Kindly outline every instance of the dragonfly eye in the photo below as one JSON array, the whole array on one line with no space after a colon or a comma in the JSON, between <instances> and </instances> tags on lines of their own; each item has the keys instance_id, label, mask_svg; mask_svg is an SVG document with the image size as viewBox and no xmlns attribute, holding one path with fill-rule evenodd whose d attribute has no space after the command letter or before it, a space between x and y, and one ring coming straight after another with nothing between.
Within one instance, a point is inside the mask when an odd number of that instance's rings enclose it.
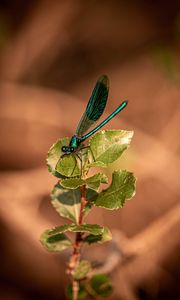
<instances>
[{"instance_id":1,"label":"dragonfly eye","mask_svg":"<svg viewBox=\"0 0 180 300\"><path fill-rule=\"evenodd\" d=\"M66 148L68 147L64 146L60 149L64 152L66 152Z\"/></svg>"}]
</instances>

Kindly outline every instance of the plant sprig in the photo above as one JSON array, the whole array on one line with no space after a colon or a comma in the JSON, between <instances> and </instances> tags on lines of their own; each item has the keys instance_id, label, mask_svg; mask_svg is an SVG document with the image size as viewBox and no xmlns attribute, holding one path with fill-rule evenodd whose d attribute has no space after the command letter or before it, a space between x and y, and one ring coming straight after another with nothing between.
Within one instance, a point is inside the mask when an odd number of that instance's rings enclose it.
<instances>
[{"instance_id":1,"label":"plant sprig","mask_svg":"<svg viewBox=\"0 0 180 300\"><path fill-rule=\"evenodd\" d=\"M68 265L67 272L71 278L71 284L67 290L68 299L77 300L85 299L89 295L95 298L108 296L112 290L110 279L106 274L94 274L90 262L86 260L81 260L81 250L84 244L90 244L103 243L112 239L111 232L107 227L103 227L97 224L89 224L85 223L85 219L94 206L101 207L112 210L122 208L126 201L132 198L135 193L135 186L136 180L132 172L124 170L117 170L113 172L111 183L109 187L99 192L100 184L108 184L108 177L103 173L98 173L88 177L89 170L93 167L101 167L106 168L112 163L118 159L129 146L133 135L133 131L115 130L103 130L94 135L88 142L88 147L78 151L78 156L80 155L82 161L74 154L62 156L62 146L69 143L69 138L60 139L51 147L48 153L47 161L49 172L58 178L58 182L53 189L51 196L51 203L61 217L67 218L72 222L46 231L41 235L41 242L46 249L51 252L58 252L71 247L72 251ZM68 232L73 232L75 235L74 241L67 236Z\"/></svg>"}]
</instances>

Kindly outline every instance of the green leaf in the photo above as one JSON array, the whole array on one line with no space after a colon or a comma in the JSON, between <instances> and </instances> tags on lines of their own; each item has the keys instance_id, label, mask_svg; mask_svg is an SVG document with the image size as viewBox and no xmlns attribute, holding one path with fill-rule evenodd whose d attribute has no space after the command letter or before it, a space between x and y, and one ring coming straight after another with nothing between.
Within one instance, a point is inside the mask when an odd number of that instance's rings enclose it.
<instances>
[{"instance_id":1,"label":"green leaf","mask_svg":"<svg viewBox=\"0 0 180 300\"><path fill-rule=\"evenodd\" d=\"M59 178L62 178L63 176L72 177L80 175L80 169L78 165L78 158L77 161L74 155L68 155L61 158L61 156L64 154L61 149L63 145L68 145L70 141L70 139L68 138L64 138L59 140L54 144L53 144L51 148L49 149L47 157L47 163L49 171L50 172L55 176Z\"/></svg>"},{"instance_id":2,"label":"green leaf","mask_svg":"<svg viewBox=\"0 0 180 300\"><path fill-rule=\"evenodd\" d=\"M97 191L100 185L100 183L107 183L108 181L108 179L106 175L102 173L98 173L86 179L76 178L69 178L63 179L61 180L61 184L64 188L69 189L76 189L81 186L85 185L90 188L96 191Z\"/></svg>"},{"instance_id":3,"label":"green leaf","mask_svg":"<svg viewBox=\"0 0 180 300\"><path fill-rule=\"evenodd\" d=\"M104 227L104 232L103 230L102 238L100 242L101 243L105 243L103 242L110 241L112 239L112 235L109 229L110 228Z\"/></svg>"},{"instance_id":4,"label":"green leaf","mask_svg":"<svg viewBox=\"0 0 180 300\"><path fill-rule=\"evenodd\" d=\"M68 179L61 180L61 184L64 188L69 189L76 189L81 186L85 185L86 182L84 182L86 181L80 178L66 178Z\"/></svg>"},{"instance_id":5,"label":"green leaf","mask_svg":"<svg viewBox=\"0 0 180 300\"><path fill-rule=\"evenodd\" d=\"M97 191L100 185L100 183L108 183L108 179L106 175L102 173L97 173L99 174L96 174L86 179L86 185L90 188L96 191Z\"/></svg>"},{"instance_id":6,"label":"green leaf","mask_svg":"<svg viewBox=\"0 0 180 300\"><path fill-rule=\"evenodd\" d=\"M51 197L52 198L51 202L53 206L59 214L61 216L67 218L76 223L78 223L79 218L81 201L80 196L80 189L68 190L63 189L61 185L57 184L54 188L52 192ZM85 210L85 217L89 213L92 207L93 203L97 197L98 194L94 191L90 189L88 189L86 194L87 198L90 202L86 205Z\"/></svg>"},{"instance_id":7,"label":"green leaf","mask_svg":"<svg viewBox=\"0 0 180 300\"><path fill-rule=\"evenodd\" d=\"M63 154L61 150L62 146L68 144L70 140L69 138L65 138L60 140L59 140L54 143L49 150L47 156L47 163L49 172L56 176L61 178L60 174L57 173L55 169L58 161L59 161L60 156Z\"/></svg>"},{"instance_id":8,"label":"green leaf","mask_svg":"<svg viewBox=\"0 0 180 300\"><path fill-rule=\"evenodd\" d=\"M84 286L80 284L78 294L78 299L76 300L82 300L86 299L87 295L87 291L85 290ZM73 298L72 285L69 285L67 288L66 294L67 294L68 299L73 300Z\"/></svg>"},{"instance_id":9,"label":"green leaf","mask_svg":"<svg viewBox=\"0 0 180 300\"><path fill-rule=\"evenodd\" d=\"M86 192L86 196L88 200L88 201L94 203L97 198L98 194L95 190L89 189L88 188Z\"/></svg>"},{"instance_id":10,"label":"green leaf","mask_svg":"<svg viewBox=\"0 0 180 300\"><path fill-rule=\"evenodd\" d=\"M80 225L76 226L77 227L72 230L74 232L85 232L90 233L94 235L98 235L102 233L103 233L104 229L104 228L97 224L84 224Z\"/></svg>"},{"instance_id":11,"label":"green leaf","mask_svg":"<svg viewBox=\"0 0 180 300\"><path fill-rule=\"evenodd\" d=\"M122 208L126 200L130 199L131 198L135 195L135 187L136 179L132 173L125 170L121 170L123 171L115 171L112 176L112 182L109 188L105 190L102 191L98 196L94 204L97 206L112 210L115 209Z\"/></svg>"},{"instance_id":12,"label":"green leaf","mask_svg":"<svg viewBox=\"0 0 180 300\"><path fill-rule=\"evenodd\" d=\"M89 262L90 261L84 260L82 260L76 268L73 275L73 278L77 280L81 280L85 278L86 278L87 274L91 271L91 266Z\"/></svg>"},{"instance_id":13,"label":"green leaf","mask_svg":"<svg viewBox=\"0 0 180 300\"><path fill-rule=\"evenodd\" d=\"M68 177L75 177L80 175L80 169L78 165L78 161L75 156L75 155L71 154L73 155L67 155L59 159L55 168L56 171L62 175Z\"/></svg>"},{"instance_id":14,"label":"green leaf","mask_svg":"<svg viewBox=\"0 0 180 300\"><path fill-rule=\"evenodd\" d=\"M93 235L103 235L105 229L99 225L95 224L84 224L80 225L72 224L64 224L64 225L53 228L55 229L46 230L41 236L40 240L44 247L49 251L55 252L64 250L72 245L71 240L70 242L69 238L63 233L68 231L71 232L78 232L87 233Z\"/></svg>"},{"instance_id":15,"label":"green leaf","mask_svg":"<svg viewBox=\"0 0 180 300\"><path fill-rule=\"evenodd\" d=\"M91 138L89 143L92 157L90 166L95 166L106 167L111 163L118 159L122 154L125 149L127 149L131 141L133 135L133 131L115 130L104 130L100 132L99 132L94 136Z\"/></svg>"},{"instance_id":16,"label":"green leaf","mask_svg":"<svg viewBox=\"0 0 180 300\"><path fill-rule=\"evenodd\" d=\"M103 243L108 241L112 239L112 236L110 230L106 227L104 227L103 233L99 235L95 235L97 236L91 234L86 236L83 240L83 241L89 243L87 244L98 243Z\"/></svg>"},{"instance_id":17,"label":"green leaf","mask_svg":"<svg viewBox=\"0 0 180 300\"><path fill-rule=\"evenodd\" d=\"M72 224L64 224L64 225L56 227L53 229L47 231L49 236L54 236L54 235L68 231L73 232L83 232L91 234L96 235L102 234L104 230L104 228L99 225L95 224L84 224L80 225Z\"/></svg>"},{"instance_id":18,"label":"green leaf","mask_svg":"<svg viewBox=\"0 0 180 300\"><path fill-rule=\"evenodd\" d=\"M87 289L90 295L94 296L92 297L97 297L99 296L104 297L108 297L112 292L112 286L110 278L107 275L103 274L95 274L91 279L88 284L87 287Z\"/></svg>"},{"instance_id":19,"label":"green leaf","mask_svg":"<svg viewBox=\"0 0 180 300\"><path fill-rule=\"evenodd\" d=\"M108 241L111 239L111 234L108 228L95 224L84 224L80 225L72 224L64 224L64 225L56 227L56 228L50 230L46 230L44 234L42 236L41 241L46 247L49 251L54 251L59 251L59 247L55 245L55 243L59 241L60 238L61 240L61 235L65 232L69 231L70 232L79 232L88 234L87 236L83 238L83 241L89 243L89 244L98 242L101 243ZM49 243L54 243L55 246L52 250L51 246L50 250L49 249ZM53 249L57 249L56 248L58 249L56 250Z\"/></svg>"},{"instance_id":20,"label":"green leaf","mask_svg":"<svg viewBox=\"0 0 180 300\"><path fill-rule=\"evenodd\" d=\"M102 235L97 235L95 236L91 234L87 236L82 240L85 242L89 244L97 243L101 242L102 238Z\"/></svg>"},{"instance_id":21,"label":"green leaf","mask_svg":"<svg viewBox=\"0 0 180 300\"><path fill-rule=\"evenodd\" d=\"M58 252L64 250L69 247L73 245L72 244L68 237L65 234L61 233L54 235L49 235L49 230L46 230L41 236L40 241L45 248L47 250L51 252Z\"/></svg>"}]
</instances>

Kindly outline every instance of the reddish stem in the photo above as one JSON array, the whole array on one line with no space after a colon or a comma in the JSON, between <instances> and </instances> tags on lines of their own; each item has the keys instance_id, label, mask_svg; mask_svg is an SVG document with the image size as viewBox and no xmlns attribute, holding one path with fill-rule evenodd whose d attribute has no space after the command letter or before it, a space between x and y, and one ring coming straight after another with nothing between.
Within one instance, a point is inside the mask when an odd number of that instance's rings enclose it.
<instances>
[{"instance_id":1,"label":"reddish stem","mask_svg":"<svg viewBox=\"0 0 180 300\"><path fill-rule=\"evenodd\" d=\"M70 273L72 276L76 267L79 263L80 259L80 255L82 244L82 234L83 233L79 232L77 234L76 232L75 244L74 244L72 256L71 256L69 264L68 273ZM78 225L79 225L83 224L84 210L86 205L88 201L86 197L86 188L84 184L81 188L80 186L81 200L81 202L79 218ZM73 300L77 300L78 298L79 285L79 281L78 281L74 279L73 280L72 284Z\"/></svg>"}]
</instances>

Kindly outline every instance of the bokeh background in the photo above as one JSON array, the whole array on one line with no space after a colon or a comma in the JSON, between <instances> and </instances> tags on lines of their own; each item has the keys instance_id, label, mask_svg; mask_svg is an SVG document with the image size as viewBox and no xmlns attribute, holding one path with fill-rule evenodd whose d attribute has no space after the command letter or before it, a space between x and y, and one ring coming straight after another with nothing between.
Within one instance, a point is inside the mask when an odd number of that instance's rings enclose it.
<instances>
[{"instance_id":1,"label":"bokeh background","mask_svg":"<svg viewBox=\"0 0 180 300\"><path fill-rule=\"evenodd\" d=\"M36 1L6 0L0 2L0 202L0 300L18 300L35 299L52 300L65 299L64 290L67 280L64 271L69 255L68 251L58 255L47 253L39 243L39 236L46 229L64 222L51 207L49 195L56 180L48 173L45 163L46 154L50 146L60 137L72 135L89 98L93 87L100 74L107 74L110 79L110 91L109 100L104 116L113 111L122 100L129 99L129 106L105 127L131 130L135 132L131 147L110 169L125 168L134 172L138 179L136 196L119 211L111 212L95 208L88 221L108 226L113 230L114 242L99 248L89 254L92 260L110 270L114 285L114 292L110 299L131 300L180 299L180 207L179 203L180 155L180 1L130 0L126 1L40 0Z\"/></svg>"}]
</instances>

